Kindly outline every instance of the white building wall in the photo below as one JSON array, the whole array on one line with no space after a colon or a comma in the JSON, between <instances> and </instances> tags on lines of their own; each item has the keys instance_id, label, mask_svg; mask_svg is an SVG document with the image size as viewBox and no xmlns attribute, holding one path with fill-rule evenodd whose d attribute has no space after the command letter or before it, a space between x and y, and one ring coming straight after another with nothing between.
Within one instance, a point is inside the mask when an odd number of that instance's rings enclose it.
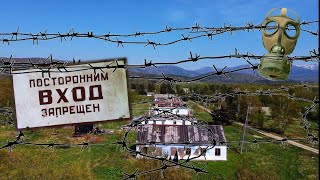
<instances>
[{"instance_id":1,"label":"white building wall","mask_svg":"<svg viewBox=\"0 0 320 180\"><path fill-rule=\"evenodd\" d=\"M151 109L149 115L151 114L155 115L164 113L160 110L168 111L172 114L168 114L170 115L173 114L183 116L192 116L192 110L188 108L159 108L160 111L154 110Z\"/></svg>"},{"instance_id":2,"label":"white building wall","mask_svg":"<svg viewBox=\"0 0 320 180\"><path fill-rule=\"evenodd\" d=\"M189 115L191 110L189 109L174 109L173 108L172 113L177 115L188 116Z\"/></svg>"},{"instance_id":3,"label":"white building wall","mask_svg":"<svg viewBox=\"0 0 320 180\"><path fill-rule=\"evenodd\" d=\"M223 160L227 160L227 146L215 146L215 147L207 151L205 157L203 156L193 159L194 160L210 160L214 161ZM170 155L172 160L173 159L175 155L175 151L172 155L171 152L171 148L174 147L178 149L181 148L191 148L191 153L190 158L199 156L199 154L196 155L194 154L197 148L198 149L199 147L204 148L208 147L206 146L193 146L175 145L159 145L155 146L158 148L161 147L162 149L162 155L156 157L165 157L165 154L169 154L167 158L168 160ZM137 145L136 147L136 151L138 151L142 152L142 148L145 147L150 147L150 145ZM216 148L220 148L220 156L216 156L215 154L215 150ZM180 156L179 152L178 155L179 160L182 159L187 159L189 155ZM144 156L138 155L137 154L137 158L140 158Z\"/></svg>"},{"instance_id":4,"label":"white building wall","mask_svg":"<svg viewBox=\"0 0 320 180\"><path fill-rule=\"evenodd\" d=\"M155 120L149 120L147 124L165 125L192 125L192 122L187 120L186 119L184 123L183 120L157 120L159 121ZM141 124L146 124L145 121L142 121Z\"/></svg>"}]
</instances>

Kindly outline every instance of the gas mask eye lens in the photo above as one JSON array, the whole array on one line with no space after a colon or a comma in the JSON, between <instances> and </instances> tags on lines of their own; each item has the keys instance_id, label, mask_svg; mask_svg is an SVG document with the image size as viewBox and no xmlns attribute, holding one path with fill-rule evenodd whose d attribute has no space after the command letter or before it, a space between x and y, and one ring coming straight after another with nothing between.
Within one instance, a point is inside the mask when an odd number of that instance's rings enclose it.
<instances>
[{"instance_id":1,"label":"gas mask eye lens","mask_svg":"<svg viewBox=\"0 0 320 180\"><path fill-rule=\"evenodd\" d=\"M275 33L278 29L278 23L274 21L270 21L266 23L264 30L266 34L267 35L271 35Z\"/></svg>"},{"instance_id":2,"label":"gas mask eye lens","mask_svg":"<svg viewBox=\"0 0 320 180\"><path fill-rule=\"evenodd\" d=\"M293 38L297 35L297 31L295 26L291 24L287 24L285 28L285 33L289 38Z\"/></svg>"}]
</instances>

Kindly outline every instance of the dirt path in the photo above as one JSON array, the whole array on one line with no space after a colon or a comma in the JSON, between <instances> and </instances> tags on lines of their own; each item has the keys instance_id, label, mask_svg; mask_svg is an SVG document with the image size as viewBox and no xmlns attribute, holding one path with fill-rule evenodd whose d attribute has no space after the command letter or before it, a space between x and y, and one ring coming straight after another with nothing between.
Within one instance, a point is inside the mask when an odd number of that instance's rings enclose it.
<instances>
[{"instance_id":1,"label":"dirt path","mask_svg":"<svg viewBox=\"0 0 320 180\"><path fill-rule=\"evenodd\" d=\"M288 140L288 143L297 147L299 147L306 150L310 151L314 153L319 154L319 150L302 144L300 143L298 143L294 141ZM254 131L264 135L268 137L275 138L273 139L280 140L284 138L277 135L272 134L258 129L254 128L250 126L248 126L248 128ZM211 111L208 109L204 107L193 101L189 101L192 103L196 105L203 110L204 110L210 113ZM243 123L237 122L233 122L236 124L243 126Z\"/></svg>"}]
</instances>

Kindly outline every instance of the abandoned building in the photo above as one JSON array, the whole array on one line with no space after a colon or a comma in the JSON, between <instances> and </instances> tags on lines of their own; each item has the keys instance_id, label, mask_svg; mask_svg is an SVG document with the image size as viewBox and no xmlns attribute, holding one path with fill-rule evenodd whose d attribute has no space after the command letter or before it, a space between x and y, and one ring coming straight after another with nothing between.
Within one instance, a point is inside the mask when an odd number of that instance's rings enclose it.
<instances>
[{"instance_id":1,"label":"abandoned building","mask_svg":"<svg viewBox=\"0 0 320 180\"><path fill-rule=\"evenodd\" d=\"M173 97L174 98L170 99L155 101L153 104L153 106L157 108L173 108L182 106L186 104L186 103L181 100L181 98Z\"/></svg>"},{"instance_id":2,"label":"abandoned building","mask_svg":"<svg viewBox=\"0 0 320 180\"><path fill-rule=\"evenodd\" d=\"M154 94L154 101L159 101L164 100L171 99L176 96L172 94Z\"/></svg>"},{"instance_id":3,"label":"abandoned building","mask_svg":"<svg viewBox=\"0 0 320 180\"><path fill-rule=\"evenodd\" d=\"M193 125L197 124L197 119L190 117L183 117L172 115L167 117L163 116L155 116L149 119L142 120L141 123L142 124L147 124L164 125ZM136 121L139 119L135 119ZM142 118L141 116L140 120Z\"/></svg>"},{"instance_id":4,"label":"abandoned building","mask_svg":"<svg viewBox=\"0 0 320 180\"><path fill-rule=\"evenodd\" d=\"M196 157L194 160L227 160L227 145L225 144L226 140L222 126L218 125L201 126L179 125L140 125L136 128L138 129L136 150L149 155L159 157L163 157L169 159L186 159ZM141 158L141 155L137 155L137 158ZM213 141L216 144L213 148ZM202 152L204 153L199 157L198 157L201 153ZM205 149L210 148L212 149Z\"/></svg>"},{"instance_id":5,"label":"abandoned building","mask_svg":"<svg viewBox=\"0 0 320 180\"><path fill-rule=\"evenodd\" d=\"M155 92L147 92L147 96L149 96L150 97L155 95Z\"/></svg>"},{"instance_id":6,"label":"abandoned building","mask_svg":"<svg viewBox=\"0 0 320 180\"><path fill-rule=\"evenodd\" d=\"M192 109L185 107L179 107L175 108L151 108L149 112L149 115L154 115L163 114L164 116L173 115L188 117L192 117L193 116L193 112Z\"/></svg>"},{"instance_id":7,"label":"abandoned building","mask_svg":"<svg viewBox=\"0 0 320 180\"><path fill-rule=\"evenodd\" d=\"M269 107L261 107L261 111L265 113L265 116L270 117L271 117L271 108Z\"/></svg>"}]
</instances>

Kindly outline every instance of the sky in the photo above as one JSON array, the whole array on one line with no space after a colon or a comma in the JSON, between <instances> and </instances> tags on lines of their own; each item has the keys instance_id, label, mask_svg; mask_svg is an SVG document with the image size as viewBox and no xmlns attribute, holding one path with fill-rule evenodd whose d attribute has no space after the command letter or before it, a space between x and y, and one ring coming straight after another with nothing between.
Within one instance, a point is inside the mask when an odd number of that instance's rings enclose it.
<instances>
[{"instance_id":1,"label":"sky","mask_svg":"<svg viewBox=\"0 0 320 180\"><path fill-rule=\"evenodd\" d=\"M309 21L318 20L319 4L317 0L300 1L276 0L259 1L255 0L226 0L217 2L212 0L202 1L183 0L141 1L110 1L89 1L75 0L65 1L61 0L56 1L24 0L26 1L0 1L0 23L0 33L6 33L15 32L19 26L19 32L32 33L39 33L47 30L47 33L68 33L72 28L77 32L86 33L92 31L96 34L128 34L139 32L164 30L166 26L175 27L191 27L198 23L202 26L211 27L220 27L224 25L242 26L247 22L258 24L262 23L267 13L273 8L285 7L294 11L299 15L301 20ZM196 53L202 56L212 56L227 55L234 52L235 47L241 53L249 52L256 55L262 55L267 53L263 46L261 31L243 32L238 31L232 34L228 33L214 36L212 41L205 37L186 42L182 42L168 46L158 46L155 51L151 46L129 44L122 47L116 44L94 39L76 39L60 42L60 40L40 41L38 45L33 45L32 41L13 42L8 45L4 43L0 43L0 57L42 57L47 58L51 53L55 59L70 60L74 59L88 60L123 57L128 58L128 64L143 64L145 59L155 62L171 62L189 58L189 52ZM195 63L186 63L178 66L191 70L214 65L220 67L227 66L231 67L247 63L241 59L224 59L220 60L205 60ZM301 31L295 50L291 55L309 55L309 51L318 48L318 38ZM146 36L129 39L118 39L121 40L147 40L164 43L182 38L181 32ZM307 28L317 32L318 24ZM301 65L306 62L294 62Z\"/></svg>"}]
</instances>

